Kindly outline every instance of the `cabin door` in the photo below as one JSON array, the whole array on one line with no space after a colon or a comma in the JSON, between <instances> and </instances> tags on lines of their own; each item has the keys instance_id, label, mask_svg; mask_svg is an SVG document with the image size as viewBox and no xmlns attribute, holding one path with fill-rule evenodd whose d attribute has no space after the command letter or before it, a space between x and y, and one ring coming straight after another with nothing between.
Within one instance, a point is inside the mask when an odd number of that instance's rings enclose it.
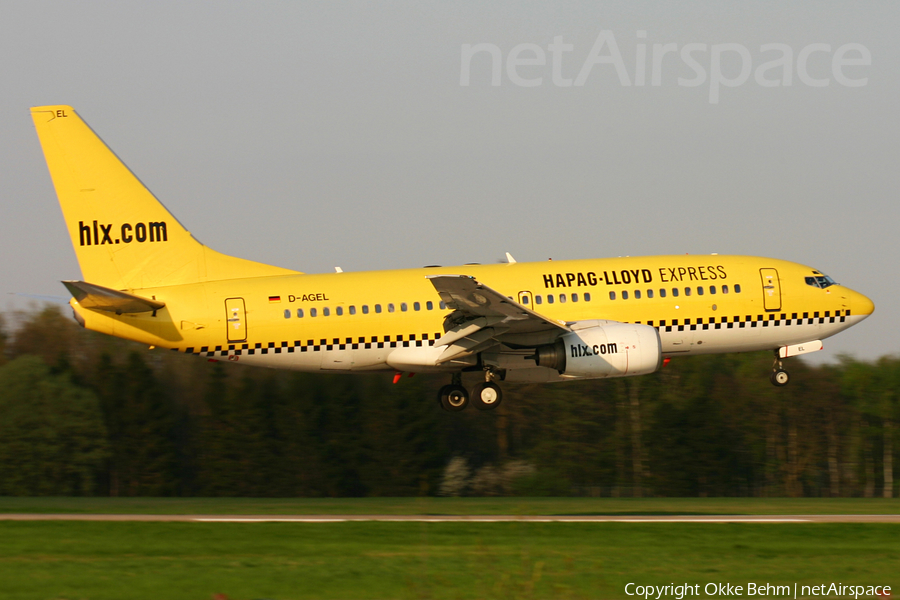
<instances>
[{"instance_id":1,"label":"cabin door","mask_svg":"<svg viewBox=\"0 0 900 600\"><path fill-rule=\"evenodd\" d=\"M238 342L243 342L247 340L247 330L245 304L243 298L230 298L225 301L226 312L227 340L229 343Z\"/></svg>"},{"instance_id":2,"label":"cabin door","mask_svg":"<svg viewBox=\"0 0 900 600\"><path fill-rule=\"evenodd\" d=\"M782 303L779 277L776 269L769 268L760 269L763 291L764 306L766 311L774 311L781 310Z\"/></svg>"}]
</instances>

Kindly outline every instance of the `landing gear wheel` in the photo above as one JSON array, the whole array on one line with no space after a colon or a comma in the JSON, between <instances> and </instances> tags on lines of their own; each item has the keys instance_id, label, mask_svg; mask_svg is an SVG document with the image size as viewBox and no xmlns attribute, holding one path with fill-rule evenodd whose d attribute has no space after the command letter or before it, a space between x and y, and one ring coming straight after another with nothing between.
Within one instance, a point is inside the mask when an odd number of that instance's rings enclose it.
<instances>
[{"instance_id":1,"label":"landing gear wheel","mask_svg":"<svg viewBox=\"0 0 900 600\"><path fill-rule=\"evenodd\" d=\"M483 410L491 410L497 407L502 402L502 391L499 386L491 382L477 384L473 387L471 395L471 400L476 409Z\"/></svg>"},{"instance_id":2,"label":"landing gear wheel","mask_svg":"<svg viewBox=\"0 0 900 600\"><path fill-rule=\"evenodd\" d=\"M772 374L770 378L771 383L776 386L781 387L787 385L790 379L790 377L787 371L780 369L776 369Z\"/></svg>"},{"instance_id":3,"label":"landing gear wheel","mask_svg":"<svg viewBox=\"0 0 900 600\"><path fill-rule=\"evenodd\" d=\"M465 388L460 385L450 384L442 387L439 391L439 398L441 405L444 410L455 412L465 409L469 401L469 397Z\"/></svg>"}]
</instances>

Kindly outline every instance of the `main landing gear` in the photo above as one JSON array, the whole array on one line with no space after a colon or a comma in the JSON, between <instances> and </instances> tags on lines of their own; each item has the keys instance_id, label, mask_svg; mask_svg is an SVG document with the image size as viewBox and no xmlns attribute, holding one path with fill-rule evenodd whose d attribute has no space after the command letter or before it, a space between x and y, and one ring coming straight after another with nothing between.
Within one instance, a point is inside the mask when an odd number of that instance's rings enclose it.
<instances>
[{"instance_id":1,"label":"main landing gear","mask_svg":"<svg viewBox=\"0 0 900 600\"><path fill-rule=\"evenodd\" d=\"M469 401L469 396L467 391L461 384L459 380L461 379L459 375L455 373L451 384L441 387L438 392L438 401L444 410L453 412L465 409Z\"/></svg>"},{"instance_id":2,"label":"main landing gear","mask_svg":"<svg viewBox=\"0 0 900 600\"><path fill-rule=\"evenodd\" d=\"M500 404L503 396L501 388L491 380L496 376L491 370L485 370L485 382L474 385L470 395L461 383L461 376L458 372L452 376L451 384L441 387L438 393L438 400L443 409L452 412L464 410L470 402L479 410L492 410Z\"/></svg>"},{"instance_id":3,"label":"main landing gear","mask_svg":"<svg viewBox=\"0 0 900 600\"><path fill-rule=\"evenodd\" d=\"M777 350L776 349L775 360L773 367L773 371L770 377L770 380L773 385L780 387L787 385L790 380L790 376L787 371L784 370L782 366L782 362Z\"/></svg>"}]
</instances>

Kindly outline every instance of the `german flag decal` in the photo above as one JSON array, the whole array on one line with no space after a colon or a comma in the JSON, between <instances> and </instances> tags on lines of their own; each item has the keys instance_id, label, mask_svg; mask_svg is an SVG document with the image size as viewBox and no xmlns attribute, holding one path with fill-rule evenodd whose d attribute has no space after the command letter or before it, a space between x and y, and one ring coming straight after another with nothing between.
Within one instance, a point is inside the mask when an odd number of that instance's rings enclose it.
<instances>
[{"instance_id":1,"label":"german flag decal","mask_svg":"<svg viewBox=\"0 0 900 600\"><path fill-rule=\"evenodd\" d=\"M281 297L279 296L269 296L269 302L272 303L280 303L281 301Z\"/></svg>"}]
</instances>

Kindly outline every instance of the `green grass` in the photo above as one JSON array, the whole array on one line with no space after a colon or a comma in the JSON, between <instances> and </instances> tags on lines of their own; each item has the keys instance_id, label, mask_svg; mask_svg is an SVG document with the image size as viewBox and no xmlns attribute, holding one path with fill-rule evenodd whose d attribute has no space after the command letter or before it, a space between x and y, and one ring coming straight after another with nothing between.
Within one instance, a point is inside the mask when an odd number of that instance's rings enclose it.
<instances>
[{"instance_id":1,"label":"green grass","mask_svg":"<svg viewBox=\"0 0 900 600\"><path fill-rule=\"evenodd\" d=\"M303 498L280 499L232 498L62 498L50 497L32 498L0 497L0 513L87 513L110 514L415 514L464 515L468 514L557 515L656 515L679 514L900 514L900 499L822 498L493 498L372 498L347 499Z\"/></svg>"},{"instance_id":2,"label":"green grass","mask_svg":"<svg viewBox=\"0 0 900 600\"><path fill-rule=\"evenodd\" d=\"M95 522L1 522L0 527L0 597L6 600L152 600L209 600L219 592L232 600L267 599L438 598L626 598L624 587L627 582L666 584L676 581L704 585L709 582L793 584L846 583L891 585L900 590L898 525L854 524L688 524L432 523L242 524Z\"/></svg>"},{"instance_id":3,"label":"green grass","mask_svg":"<svg viewBox=\"0 0 900 600\"><path fill-rule=\"evenodd\" d=\"M656 584L726 582L743 586L749 581L782 585L834 583L900 586L900 524L483 523L389 523L367 522L320 524L260 523L22 522L0 521L0 596L3 600L212 599L215 593L227 594L229 600L328 598L635 598L624 595L625 583ZM611 514L898 514L900 501L881 499L764 499L458 498L284 499L0 498L0 512L191 514Z\"/></svg>"}]
</instances>

